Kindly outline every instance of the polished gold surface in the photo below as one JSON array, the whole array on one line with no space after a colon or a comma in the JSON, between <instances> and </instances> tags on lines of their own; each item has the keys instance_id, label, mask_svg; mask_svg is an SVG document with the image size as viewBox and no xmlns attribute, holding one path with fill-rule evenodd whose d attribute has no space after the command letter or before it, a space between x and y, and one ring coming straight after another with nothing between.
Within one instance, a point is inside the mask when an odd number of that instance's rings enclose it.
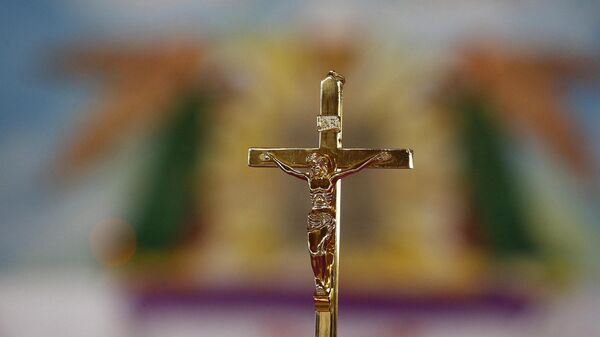
<instances>
[{"instance_id":1,"label":"polished gold surface","mask_svg":"<svg viewBox=\"0 0 600 337\"><path fill-rule=\"evenodd\" d=\"M316 337L333 337L337 335L339 241L340 237L340 207L341 179L367 168L408 169L413 168L412 151L407 149L342 149L342 90L345 78L331 70L321 84L321 111L317 119L317 130L319 134L319 148L250 148L248 155L248 164L252 167L277 167L289 175L307 182L312 208L308 214L307 229L308 246L312 269L314 274L315 290L313 295L316 317ZM304 167L307 170L297 170Z\"/></svg>"}]
</instances>

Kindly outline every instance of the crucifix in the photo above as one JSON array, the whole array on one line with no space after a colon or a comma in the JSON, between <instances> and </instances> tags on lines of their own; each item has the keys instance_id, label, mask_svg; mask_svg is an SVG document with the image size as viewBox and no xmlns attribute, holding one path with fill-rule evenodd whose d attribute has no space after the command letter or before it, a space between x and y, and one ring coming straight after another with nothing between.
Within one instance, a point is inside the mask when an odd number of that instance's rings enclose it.
<instances>
[{"instance_id":1,"label":"crucifix","mask_svg":"<svg viewBox=\"0 0 600 337\"><path fill-rule=\"evenodd\" d=\"M317 129L319 133L319 148L249 148L248 165L252 167L275 167L292 176L307 182L312 206L307 220L308 246L312 269L314 274L315 290L313 295L316 319L316 337L337 337L338 283L341 179L367 168L404 169L413 169L413 155L411 149L355 149L342 147L342 90L345 80L343 76L331 70L321 83L321 110L317 120Z\"/></svg>"}]
</instances>

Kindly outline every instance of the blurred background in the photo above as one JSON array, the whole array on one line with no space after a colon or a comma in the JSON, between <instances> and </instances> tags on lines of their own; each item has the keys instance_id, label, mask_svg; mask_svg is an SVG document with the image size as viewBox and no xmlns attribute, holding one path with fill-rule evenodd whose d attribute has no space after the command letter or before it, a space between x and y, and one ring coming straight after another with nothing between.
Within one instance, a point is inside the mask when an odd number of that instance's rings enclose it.
<instances>
[{"instance_id":1,"label":"blurred background","mask_svg":"<svg viewBox=\"0 0 600 337\"><path fill-rule=\"evenodd\" d=\"M600 336L596 315L600 309L599 261L600 199L600 4L593 1L332 1L230 1L32 0L3 2L0 21L0 337L75 336L309 336L313 334L312 274L306 249L305 218L310 206L305 186L275 170L249 169L246 164L248 147L308 147L317 145L315 118L319 111L319 82L331 68L346 76L344 146L412 148L415 152L415 170L373 170L345 179L342 202L340 335L421 337L520 336L576 337Z\"/></svg>"}]
</instances>

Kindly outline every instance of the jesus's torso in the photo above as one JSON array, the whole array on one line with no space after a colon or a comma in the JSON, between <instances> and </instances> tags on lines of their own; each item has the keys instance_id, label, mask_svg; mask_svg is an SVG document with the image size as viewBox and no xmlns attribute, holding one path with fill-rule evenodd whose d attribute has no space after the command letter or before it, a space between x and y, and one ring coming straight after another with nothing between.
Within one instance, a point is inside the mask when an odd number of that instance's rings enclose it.
<instances>
[{"instance_id":1,"label":"jesus's torso","mask_svg":"<svg viewBox=\"0 0 600 337\"><path fill-rule=\"evenodd\" d=\"M310 197L312 204L312 209L332 209L335 198L335 186L331 180L326 178L312 178L308 180L309 187Z\"/></svg>"}]
</instances>

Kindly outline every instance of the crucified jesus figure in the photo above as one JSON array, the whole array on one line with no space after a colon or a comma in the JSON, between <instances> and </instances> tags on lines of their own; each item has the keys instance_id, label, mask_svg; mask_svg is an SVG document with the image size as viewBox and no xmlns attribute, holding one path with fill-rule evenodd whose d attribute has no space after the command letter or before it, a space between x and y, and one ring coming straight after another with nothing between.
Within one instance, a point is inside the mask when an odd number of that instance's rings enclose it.
<instances>
[{"instance_id":1,"label":"crucified jesus figure","mask_svg":"<svg viewBox=\"0 0 600 337\"><path fill-rule=\"evenodd\" d=\"M338 171L334 160L329 155L317 152L310 153L306 159L309 168L306 173L295 169L280 160L271 152L265 153L264 159L272 161L284 172L294 177L304 180L308 183L312 208L308 215L307 229L308 233L308 247L316 285L315 295L322 296L328 296L331 289L333 272L332 272L335 255L336 211L335 206L336 184L338 180L358 172L375 162L384 162L390 159L391 155L387 151L382 151L346 169Z\"/></svg>"}]
</instances>

